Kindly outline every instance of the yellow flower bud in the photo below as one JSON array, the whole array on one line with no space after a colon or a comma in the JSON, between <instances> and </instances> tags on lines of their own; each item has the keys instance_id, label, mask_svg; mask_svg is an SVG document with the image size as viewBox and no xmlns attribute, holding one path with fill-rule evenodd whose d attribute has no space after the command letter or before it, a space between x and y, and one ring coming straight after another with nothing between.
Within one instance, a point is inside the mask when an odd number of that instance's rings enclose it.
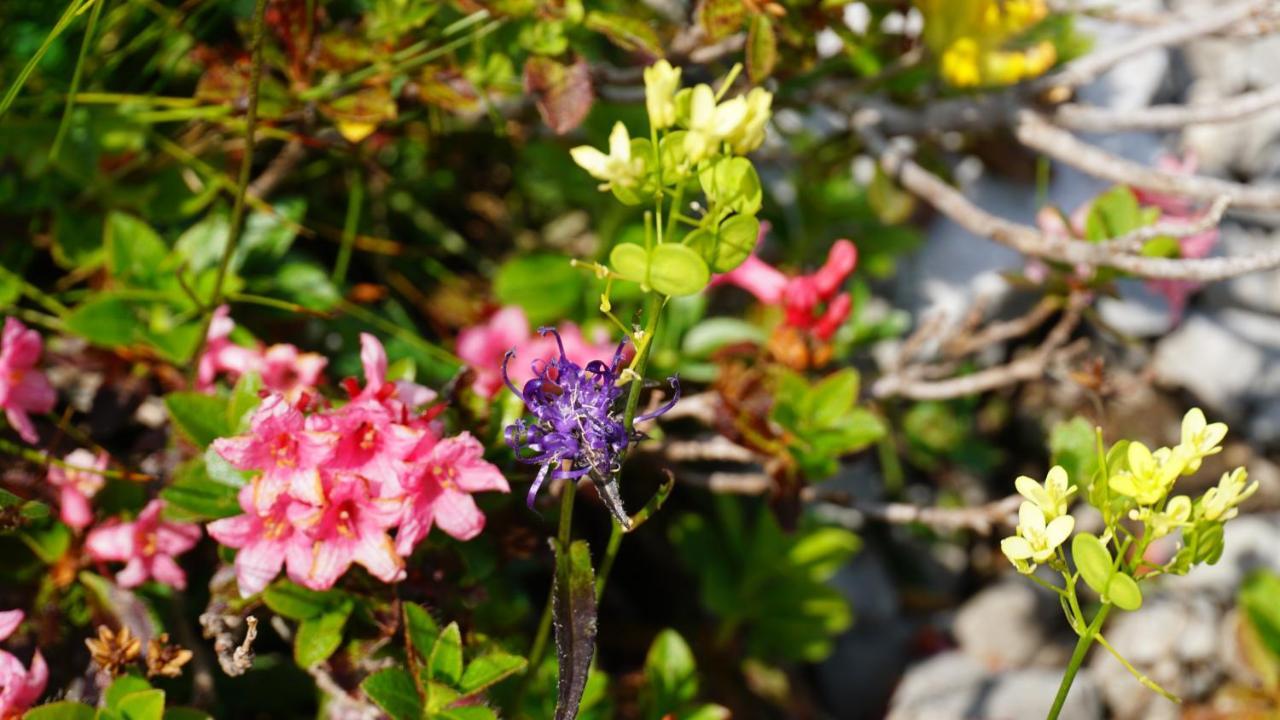
<instances>
[{"instance_id":1,"label":"yellow flower bud","mask_svg":"<svg viewBox=\"0 0 1280 720\"><path fill-rule=\"evenodd\" d=\"M654 129L664 129L676 123L676 106L674 100L675 95L680 86L681 76L681 69L672 67L666 60L660 60L646 69L643 74L646 92L646 106L650 122Z\"/></svg>"}]
</instances>

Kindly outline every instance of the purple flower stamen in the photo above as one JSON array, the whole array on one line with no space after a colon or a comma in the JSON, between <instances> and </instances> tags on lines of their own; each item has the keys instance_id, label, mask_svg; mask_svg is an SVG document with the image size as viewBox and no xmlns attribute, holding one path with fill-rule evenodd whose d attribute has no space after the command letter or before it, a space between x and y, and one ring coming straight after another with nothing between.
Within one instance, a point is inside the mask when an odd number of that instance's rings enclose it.
<instances>
[{"instance_id":1,"label":"purple flower stamen","mask_svg":"<svg viewBox=\"0 0 1280 720\"><path fill-rule=\"evenodd\" d=\"M520 390L510 379L506 365L516 353L510 350L503 359L502 374L508 387L523 400L526 407L533 416L531 420L522 418L506 428L504 437L520 462L541 466L527 496L527 503L531 508L538 491L547 478L576 479L589 474L600 488L609 508L624 526L630 526L630 520L622 506L616 488L616 476L631 438L625 428L619 402L625 391L616 384L621 370L626 339L620 342L610 364L595 359L582 367L568 359L559 334L552 328L539 328L540 335L554 335L560 352L559 357L547 361L535 360L530 364L535 375ZM674 392L672 399L656 410L637 417L636 421L650 420L670 410L680 398L678 377L668 379Z\"/></svg>"}]
</instances>

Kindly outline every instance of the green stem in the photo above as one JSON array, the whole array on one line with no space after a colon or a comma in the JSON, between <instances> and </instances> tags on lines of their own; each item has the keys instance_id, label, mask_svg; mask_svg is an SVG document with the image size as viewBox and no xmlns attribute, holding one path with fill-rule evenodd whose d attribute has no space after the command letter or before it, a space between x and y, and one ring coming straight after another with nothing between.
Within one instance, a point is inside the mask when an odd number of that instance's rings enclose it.
<instances>
[{"instance_id":1,"label":"green stem","mask_svg":"<svg viewBox=\"0 0 1280 720\"><path fill-rule=\"evenodd\" d=\"M252 62L249 89L249 100L246 116L245 143L237 183L234 203L224 250L218 266L212 295L206 309L204 320L192 358L198 358L202 350L216 310L222 301L225 281L242 232L245 220L246 197L252 169L259 98L260 83L262 74L266 0L256 0L252 24ZM193 374L197 365L193 361L192 368Z\"/></svg>"},{"instance_id":2,"label":"green stem","mask_svg":"<svg viewBox=\"0 0 1280 720\"><path fill-rule=\"evenodd\" d=\"M550 591L528 656L529 660L526 673L517 692L516 709L521 706L530 684L540 666L549 641L552 622L554 599L554 583ZM572 511L576 492L576 480L567 480L563 486L557 536L559 546L567 551L571 536Z\"/></svg>"},{"instance_id":3,"label":"green stem","mask_svg":"<svg viewBox=\"0 0 1280 720\"><path fill-rule=\"evenodd\" d=\"M151 476L135 472L106 469L101 470L90 467L84 467L69 463L40 451L13 443L0 437L0 452L45 466L56 466L67 470L98 474L108 478L118 479L130 481L145 481L152 480Z\"/></svg>"},{"instance_id":4,"label":"green stem","mask_svg":"<svg viewBox=\"0 0 1280 720\"><path fill-rule=\"evenodd\" d=\"M364 182L358 168L351 171L350 178L350 191L339 252L333 271L332 276L335 285L341 287L346 277L358 228L361 209L364 193Z\"/></svg>"},{"instance_id":5,"label":"green stem","mask_svg":"<svg viewBox=\"0 0 1280 720\"><path fill-rule=\"evenodd\" d=\"M50 160L57 157L69 126L70 117L74 107L76 94L79 87L88 50L92 42L102 10L108 0L102 0L94 4L90 14L65 102L64 109L55 138L49 153Z\"/></svg>"},{"instance_id":6,"label":"green stem","mask_svg":"<svg viewBox=\"0 0 1280 720\"><path fill-rule=\"evenodd\" d=\"M646 308L647 322L641 342L631 368L635 375L630 379L631 384L624 413L624 426L629 434L634 431L634 419L649 358L649 351L652 346L662 309L663 304L657 293L650 293L646 300Z\"/></svg>"},{"instance_id":7,"label":"green stem","mask_svg":"<svg viewBox=\"0 0 1280 720\"><path fill-rule=\"evenodd\" d=\"M0 276L18 285L22 293L27 296L58 317L64 317L70 312L68 308L56 299L41 290L15 273L0 265Z\"/></svg>"},{"instance_id":8,"label":"green stem","mask_svg":"<svg viewBox=\"0 0 1280 720\"><path fill-rule=\"evenodd\" d=\"M1100 631L1094 639L1102 646L1136 678L1141 684L1175 703L1180 703L1181 699L1166 690L1145 674L1140 672L1107 641Z\"/></svg>"},{"instance_id":9,"label":"green stem","mask_svg":"<svg viewBox=\"0 0 1280 720\"><path fill-rule=\"evenodd\" d=\"M602 598L605 587L625 532L620 522L615 518L612 523L611 533L598 571L596 575L596 585L595 589L597 602Z\"/></svg>"},{"instance_id":10,"label":"green stem","mask_svg":"<svg viewBox=\"0 0 1280 720\"><path fill-rule=\"evenodd\" d=\"M83 3L78 0L72 0L35 53L19 72L14 82L0 101L0 116L4 115L11 105L31 74L57 38L78 15L84 11L93 0L87 0Z\"/></svg>"},{"instance_id":11,"label":"green stem","mask_svg":"<svg viewBox=\"0 0 1280 720\"><path fill-rule=\"evenodd\" d=\"M1058 720L1060 714L1067 698L1071 686L1082 664L1089 649L1099 632L1101 627L1112 607L1111 603L1104 603L1092 622L1078 640L1052 706L1046 720Z\"/></svg>"}]
</instances>

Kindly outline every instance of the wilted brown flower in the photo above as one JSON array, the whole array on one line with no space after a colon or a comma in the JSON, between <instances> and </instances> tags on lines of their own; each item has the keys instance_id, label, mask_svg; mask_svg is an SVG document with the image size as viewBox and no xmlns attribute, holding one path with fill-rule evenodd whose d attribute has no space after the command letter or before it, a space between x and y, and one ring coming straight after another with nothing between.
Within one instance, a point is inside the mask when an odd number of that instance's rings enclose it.
<instances>
[{"instance_id":1,"label":"wilted brown flower","mask_svg":"<svg viewBox=\"0 0 1280 720\"><path fill-rule=\"evenodd\" d=\"M122 627L118 632L114 632L104 624L97 627L98 639L86 639L85 643L91 653L93 662L102 671L113 677L119 675L124 667L137 659L141 650L141 641L132 635L128 627Z\"/></svg>"},{"instance_id":2,"label":"wilted brown flower","mask_svg":"<svg viewBox=\"0 0 1280 720\"><path fill-rule=\"evenodd\" d=\"M147 672L148 677L162 676L167 677L177 677L181 675L183 666L192 658L193 652L178 645L170 645L168 633L163 633L149 641L146 658Z\"/></svg>"}]
</instances>

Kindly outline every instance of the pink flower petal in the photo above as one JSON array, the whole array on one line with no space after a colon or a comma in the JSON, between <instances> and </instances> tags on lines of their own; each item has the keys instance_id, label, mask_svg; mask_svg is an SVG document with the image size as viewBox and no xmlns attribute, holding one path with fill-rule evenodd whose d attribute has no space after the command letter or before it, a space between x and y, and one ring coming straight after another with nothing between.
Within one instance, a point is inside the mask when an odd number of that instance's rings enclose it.
<instances>
[{"instance_id":1,"label":"pink flower petal","mask_svg":"<svg viewBox=\"0 0 1280 720\"><path fill-rule=\"evenodd\" d=\"M484 529L485 519L469 494L445 489L436 500L434 509L436 524L446 533L459 540L471 540Z\"/></svg>"},{"instance_id":2,"label":"pink flower petal","mask_svg":"<svg viewBox=\"0 0 1280 720\"><path fill-rule=\"evenodd\" d=\"M135 551L134 532L134 523L117 523L102 525L90 532L86 540L85 547L92 558L97 561L127 561L134 556Z\"/></svg>"},{"instance_id":3,"label":"pink flower petal","mask_svg":"<svg viewBox=\"0 0 1280 720\"><path fill-rule=\"evenodd\" d=\"M7 611L0 611L0 642L6 639L19 627L25 616L23 609L15 609Z\"/></svg>"}]
</instances>

